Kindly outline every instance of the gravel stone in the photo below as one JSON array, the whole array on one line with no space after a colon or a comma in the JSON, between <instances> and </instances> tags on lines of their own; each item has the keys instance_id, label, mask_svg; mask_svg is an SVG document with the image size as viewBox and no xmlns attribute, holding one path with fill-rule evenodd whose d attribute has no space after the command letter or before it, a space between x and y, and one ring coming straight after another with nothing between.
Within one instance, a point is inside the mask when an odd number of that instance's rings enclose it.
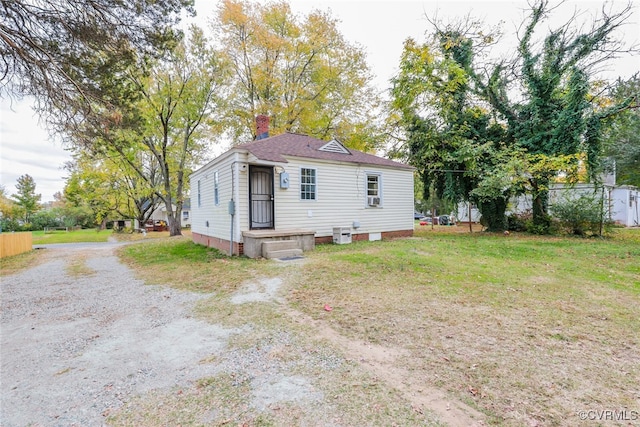
<instances>
[{"instance_id":1,"label":"gravel stone","mask_svg":"<svg viewBox=\"0 0 640 427\"><path fill-rule=\"evenodd\" d=\"M151 390L187 385L216 371L215 365L199 363L203 359L223 352L231 335L239 332L191 318L193 304L206 295L178 291L162 286L149 286L134 278L132 272L118 261L113 252L114 244L86 246L82 245L46 249L51 260L15 275L3 277L0 286L2 305L0 316L0 374L1 382L0 417L2 426L46 425L51 426L91 426L104 424L105 414L120 407L131 397ZM67 263L78 256L87 257L86 265L96 273L79 277L70 277L65 270Z\"/></svg>"}]
</instances>

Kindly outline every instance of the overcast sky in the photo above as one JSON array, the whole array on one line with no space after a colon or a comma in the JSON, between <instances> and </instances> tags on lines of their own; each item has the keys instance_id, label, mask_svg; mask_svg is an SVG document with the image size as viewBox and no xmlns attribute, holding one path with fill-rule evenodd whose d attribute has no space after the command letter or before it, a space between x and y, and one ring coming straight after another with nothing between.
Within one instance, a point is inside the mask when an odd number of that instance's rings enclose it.
<instances>
[{"instance_id":1,"label":"overcast sky","mask_svg":"<svg viewBox=\"0 0 640 427\"><path fill-rule=\"evenodd\" d=\"M504 33L503 50L513 46L515 29L522 22L527 6L526 0L462 1L449 0L413 1L328 1L290 0L293 11L300 14L305 14L314 9L331 10L332 15L340 21L339 28L346 39L363 47L367 53L369 63L376 77L375 83L382 90L388 88L388 81L396 71L404 40L411 37L419 41L425 41L424 33L427 27L425 14L431 17L436 13L445 22L451 18L463 17L469 14L489 24L504 22ZM66 172L62 169L64 162L70 160L70 154L39 125L27 100L12 105L3 98L0 102L0 182L6 189L8 194L15 193L15 182L20 175L30 174L36 182L36 192L42 194L42 201L53 200L53 193L63 190ZM584 10L583 19L590 20L602 8L603 1L569 1L553 13L558 22L563 22L577 9ZM640 69L639 58L629 56L610 64L604 71L606 77L611 78L618 76L627 78ZM640 0L633 0L634 13L631 20L625 25L623 38L630 41L640 41ZM203 28L219 3L214 0L196 0L197 17L196 22ZM618 10L626 4L626 0L607 1L614 10Z\"/></svg>"}]
</instances>

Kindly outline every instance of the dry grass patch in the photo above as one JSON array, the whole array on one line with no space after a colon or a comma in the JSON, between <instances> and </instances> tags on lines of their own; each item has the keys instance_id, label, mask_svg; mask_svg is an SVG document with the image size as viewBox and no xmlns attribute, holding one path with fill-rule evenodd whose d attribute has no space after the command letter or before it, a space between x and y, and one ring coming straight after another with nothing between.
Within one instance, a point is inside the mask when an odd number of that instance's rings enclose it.
<instances>
[{"instance_id":1,"label":"dry grass patch","mask_svg":"<svg viewBox=\"0 0 640 427\"><path fill-rule=\"evenodd\" d=\"M640 230L616 232L613 239L572 239L443 232L419 231L414 238L382 242L357 242L351 245L321 245L301 263L286 266L268 261L225 257L218 252L178 238L159 240L121 249L143 278L183 289L214 293L199 303L196 310L199 317L243 331L230 339L227 353L203 360L220 367L218 373L188 388L151 396L130 403L115 424L153 425L157 420L173 424L323 425L327 422L343 425L399 425L434 424L428 412L410 403L406 396L422 392L416 385L440 388L456 399L471 405L486 414L489 425L582 425L576 411L628 408L635 411L640 405L640 316ZM306 377L324 397L320 405L289 403L260 410L245 405L254 385L237 380L257 368ZM367 369L368 362L344 354L342 343L350 341L392 351L396 358L389 363L392 378L378 378L374 370ZM230 304L230 299L250 283L277 276L282 279L281 300ZM343 338L337 346L319 334L319 325L336 331ZM231 360L256 360L253 365L230 367ZM296 321L289 305L312 321ZM323 310L325 303L334 308L330 312ZM324 414L335 414L328 421Z\"/></svg>"},{"instance_id":2,"label":"dry grass patch","mask_svg":"<svg viewBox=\"0 0 640 427\"><path fill-rule=\"evenodd\" d=\"M46 261L46 257L42 250L31 250L31 251L8 257L0 258L0 270L3 277L15 274L40 264Z\"/></svg>"},{"instance_id":3,"label":"dry grass patch","mask_svg":"<svg viewBox=\"0 0 640 427\"><path fill-rule=\"evenodd\" d=\"M90 276L95 274L97 272L95 270L87 266L86 262L88 258L86 254L80 254L74 257L66 266L66 273L70 276L77 278L84 276Z\"/></svg>"},{"instance_id":4,"label":"dry grass patch","mask_svg":"<svg viewBox=\"0 0 640 427\"><path fill-rule=\"evenodd\" d=\"M297 308L327 323L344 335L390 347L406 349L411 354L400 362L413 377L442 388L486 413L492 423L504 425L580 425L577 410L635 408L640 407L640 320L637 309L640 304L640 248L635 241L637 234L610 240L535 238L521 236L432 234L428 237L373 243L364 242L346 246L320 246L295 279L290 299ZM326 302L334 308L330 315L321 309Z\"/></svg>"},{"instance_id":5,"label":"dry grass patch","mask_svg":"<svg viewBox=\"0 0 640 427\"><path fill-rule=\"evenodd\" d=\"M179 236L142 241L138 244L127 245L119 250L123 261L135 270L138 277L151 284L166 284L178 289L201 292L219 292L226 295L234 291L246 280L267 274L272 267L266 260L254 260L246 258L230 258L213 248L209 248L193 243L188 236Z\"/></svg>"},{"instance_id":6,"label":"dry grass patch","mask_svg":"<svg viewBox=\"0 0 640 427\"><path fill-rule=\"evenodd\" d=\"M188 386L166 392L157 391L132 400L119 411L110 415L109 422L118 425L240 425L263 426L299 425L320 426L328 425L439 425L427 409L412 406L399 391L389 386L360 366L358 361L346 359L330 342L318 336L314 326L294 320L282 296L287 294L286 284L273 296L265 278L279 277L285 283L298 273L299 264L286 266L268 261L226 257L214 250L195 245L182 239L171 238L163 241L133 245L122 249L121 255L149 282L168 284L178 288L213 293L209 297L198 302L195 311L198 318L236 330L229 340L225 351L201 359L199 365L210 365L212 374ZM235 297L252 293L257 289L266 293L266 299L239 299L247 302L233 303Z\"/></svg>"}]
</instances>

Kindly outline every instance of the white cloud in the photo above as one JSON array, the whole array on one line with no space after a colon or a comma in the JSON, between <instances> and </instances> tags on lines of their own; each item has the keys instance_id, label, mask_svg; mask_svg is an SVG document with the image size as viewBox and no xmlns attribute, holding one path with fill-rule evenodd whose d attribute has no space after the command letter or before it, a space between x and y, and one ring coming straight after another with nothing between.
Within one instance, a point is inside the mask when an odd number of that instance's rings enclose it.
<instances>
[{"instance_id":1,"label":"white cloud","mask_svg":"<svg viewBox=\"0 0 640 427\"><path fill-rule=\"evenodd\" d=\"M42 201L48 201L53 200L53 194L63 190L67 173L62 168L65 162L71 159L70 153L64 150L59 142L49 136L48 132L39 124L38 119L30 108L30 104L28 100L11 103L3 98L0 104L0 183L6 188L8 195L16 192L15 185L19 176L26 174L32 176L36 184L36 193L42 194Z\"/></svg>"}]
</instances>

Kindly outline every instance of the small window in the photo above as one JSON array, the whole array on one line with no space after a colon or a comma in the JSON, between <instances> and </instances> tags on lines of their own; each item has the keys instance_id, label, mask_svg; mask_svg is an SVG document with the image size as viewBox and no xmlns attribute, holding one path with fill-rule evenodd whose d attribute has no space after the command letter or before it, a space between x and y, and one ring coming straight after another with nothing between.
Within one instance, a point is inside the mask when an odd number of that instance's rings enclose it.
<instances>
[{"instance_id":1,"label":"small window","mask_svg":"<svg viewBox=\"0 0 640 427\"><path fill-rule=\"evenodd\" d=\"M198 207L201 207L201 182L199 179L197 182L197 201Z\"/></svg>"},{"instance_id":2,"label":"small window","mask_svg":"<svg viewBox=\"0 0 640 427\"><path fill-rule=\"evenodd\" d=\"M316 169L306 168L301 168L300 177L300 198L303 200L316 200Z\"/></svg>"},{"instance_id":3,"label":"small window","mask_svg":"<svg viewBox=\"0 0 640 427\"><path fill-rule=\"evenodd\" d=\"M184 221L190 220L189 219L189 211L183 211L183 213L182 217Z\"/></svg>"},{"instance_id":4,"label":"small window","mask_svg":"<svg viewBox=\"0 0 640 427\"><path fill-rule=\"evenodd\" d=\"M219 205L219 174L216 170L216 172L214 172L214 203L216 206Z\"/></svg>"},{"instance_id":5,"label":"small window","mask_svg":"<svg viewBox=\"0 0 640 427\"><path fill-rule=\"evenodd\" d=\"M381 205L381 176L378 174L367 174L366 180L367 190L367 206L375 207Z\"/></svg>"}]
</instances>

